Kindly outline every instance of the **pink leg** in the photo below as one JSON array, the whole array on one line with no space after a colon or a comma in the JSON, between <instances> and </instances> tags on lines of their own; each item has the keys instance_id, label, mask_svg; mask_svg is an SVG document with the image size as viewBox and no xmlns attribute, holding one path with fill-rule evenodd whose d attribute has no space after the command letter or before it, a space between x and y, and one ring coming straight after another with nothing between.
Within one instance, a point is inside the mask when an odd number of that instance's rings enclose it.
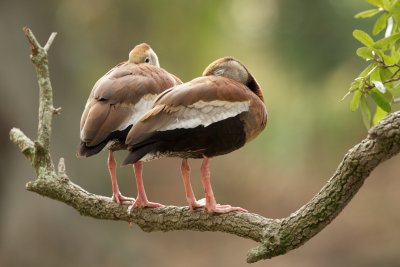
<instances>
[{"instance_id":1,"label":"pink leg","mask_svg":"<svg viewBox=\"0 0 400 267\"><path fill-rule=\"evenodd\" d=\"M182 160L181 168L181 172L185 191L187 201L189 205L190 209L200 208L205 206L205 202L204 199L197 201L194 194L191 184L190 179L190 169L187 158Z\"/></svg>"},{"instance_id":2,"label":"pink leg","mask_svg":"<svg viewBox=\"0 0 400 267\"><path fill-rule=\"evenodd\" d=\"M217 204L214 196L210 181L209 160L208 158L204 158L201 167L201 179L202 183L205 193L206 204L205 207L205 211L209 213L227 213L233 211L237 211L246 212L248 211L244 209L239 207L233 207L229 205L223 205Z\"/></svg>"},{"instance_id":3,"label":"pink leg","mask_svg":"<svg viewBox=\"0 0 400 267\"><path fill-rule=\"evenodd\" d=\"M136 181L138 193L137 197L134 203L129 207L128 212L129 213L133 208L142 207L161 207L165 206L159 203L151 202L148 201L143 182L142 177L142 171L143 163L140 161L133 164L136 178Z\"/></svg>"},{"instance_id":4,"label":"pink leg","mask_svg":"<svg viewBox=\"0 0 400 267\"><path fill-rule=\"evenodd\" d=\"M111 177L112 189L112 199L119 204L126 202L132 203L135 199L126 197L121 194L119 188L117 181L116 174L116 162L112 151L110 150L109 149L108 162L108 169Z\"/></svg>"}]
</instances>

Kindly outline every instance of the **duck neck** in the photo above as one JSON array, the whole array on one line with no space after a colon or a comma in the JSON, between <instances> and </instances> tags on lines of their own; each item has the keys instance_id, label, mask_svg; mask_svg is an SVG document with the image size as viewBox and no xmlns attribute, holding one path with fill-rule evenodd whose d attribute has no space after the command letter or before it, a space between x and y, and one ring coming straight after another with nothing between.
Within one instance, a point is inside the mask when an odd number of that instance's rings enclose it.
<instances>
[{"instance_id":1,"label":"duck neck","mask_svg":"<svg viewBox=\"0 0 400 267\"><path fill-rule=\"evenodd\" d=\"M248 75L249 75L248 79L246 83L246 86L254 93L264 102L264 100L262 92L259 85L253 76L249 73Z\"/></svg>"}]
</instances>

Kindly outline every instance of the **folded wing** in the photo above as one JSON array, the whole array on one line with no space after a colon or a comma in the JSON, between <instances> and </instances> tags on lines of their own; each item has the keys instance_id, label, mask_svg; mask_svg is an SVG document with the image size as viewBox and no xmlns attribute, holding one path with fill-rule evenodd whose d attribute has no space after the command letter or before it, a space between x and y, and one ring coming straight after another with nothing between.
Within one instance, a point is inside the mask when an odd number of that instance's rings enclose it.
<instances>
[{"instance_id":1,"label":"folded wing","mask_svg":"<svg viewBox=\"0 0 400 267\"><path fill-rule=\"evenodd\" d=\"M188 157L200 157L204 154L210 156L217 155L212 146L221 146L220 153L228 153L228 150L236 149L244 144L246 140L245 125L243 118L253 107L255 102L262 102L249 90L243 84L223 77L208 76L198 78L190 82L177 86L166 91L157 98L153 108L149 111L133 126L128 135L126 141L131 153L124 163L127 164L135 162L148 154L164 153L185 157L184 153L189 153Z\"/></svg>"},{"instance_id":2,"label":"folded wing","mask_svg":"<svg viewBox=\"0 0 400 267\"><path fill-rule=\"evenodd\" d=\"M146 64L133 64L125 63L117 66L101 78L95 85L90 95L82 115L80 127L81 146L77 154L83 156L88 156L94 152L84 151L96 147L97 152L101 150L107 143L111 139L116 138L124 141L127 133L126 129L136 122L145 112L151 108L157 95L167 88L171 87L179 83L178 79L162 69Z\"/></svg>"}]
</instances>

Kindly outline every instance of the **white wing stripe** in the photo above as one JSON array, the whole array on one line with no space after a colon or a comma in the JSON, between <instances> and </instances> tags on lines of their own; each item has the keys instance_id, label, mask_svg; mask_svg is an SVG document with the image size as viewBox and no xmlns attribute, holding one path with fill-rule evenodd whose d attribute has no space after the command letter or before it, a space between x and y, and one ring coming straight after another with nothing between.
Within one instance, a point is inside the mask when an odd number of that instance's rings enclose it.
<instances>
[{"instance_id":1,"label":"white wing stripe","mask_svg":"<svg viewBox=\"0 0 400 267\"><path fill-rule=\"evenodd\" d=\"M153 94L146 94L132 107L132 111L131 115L128 120L127 120L122 124L121 125L118 130L123 130L130 125L132 125L136 124L139 119L147 112L153 107L154 101L156 99L157 95Z\"/></svg>"},{"instance_id":2,"label":"white wing stripe","mask_svg":"<svg viewBox=\"0 0 400 267\"><path fill-rule=\"evenodd\" d=\"M175 116L175 120L171 123L165 126L158 129L158 131L164 131L176 129L181 128L187 129L196 127L202 125L206 127L211 124L229 118L234 117L239 114L245 112L249 110L250 103L249 101L237 102L233 102L217 100L208 102L200 101L181 109L182 111L171 114L171 116Z\"/></svg>"}]
</instances>

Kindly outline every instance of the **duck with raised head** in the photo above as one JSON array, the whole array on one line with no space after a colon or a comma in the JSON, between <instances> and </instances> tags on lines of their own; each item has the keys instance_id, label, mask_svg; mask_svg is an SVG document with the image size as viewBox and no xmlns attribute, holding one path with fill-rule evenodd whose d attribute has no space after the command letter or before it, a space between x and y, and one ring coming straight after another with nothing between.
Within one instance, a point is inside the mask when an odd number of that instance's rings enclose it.
<instances>
[{"instance_id":1,"label":"duck with raised head","mask_svg":"<svg viewBox=\"0 0 400 267\"><path fill-rule=\"evenodd\" d=\"M135 199L126 197L121 194L117 181L116 172L116 163L113 152L117 150L126 149L125 140L128 133L131 128L146 111L150 110L156 97L165 90L181 83L180 79L160 67L158 58L156 54L148 44L143 43L136 46L130 51L128 60L119 64L110 70L96 82L91 92L82 115L80 125L80 137L81 141L76 154L80 157L88 157L96 154L104 149L108 149L108 160L107 162L112 184L112 199L118 203L135 201ZM158 203L146 202L145 199L143 205L155 207L162 205Z\"/></svg>"},{"instance_id":2,"label":"duck with raised head","mask_svg":"<svg viewBox=\"0 0 400 267\"><path fill-rule=\"evenodd\" d=\"M209 213L224 213L234 211L247 211L239 207L217 204L213 192L210 181L209 158L229 153L240 148L253 139L265 128L267 121L267 113L260 86L244 65L234 58L226 57L215 61L206 68L202 76L191 81L174 87L160 94L156 100L152 109L142 116L139 120L130 130L126 139L126 143L130 152L122 164L135 164L141 167L141 162L163 157L177 157L182 158L181 172L187 200L191 209L205 207L205 211ZM201 179L206 199L196 201L190 181L190 169L188 163L188 158L202 158L201 173Z\"/></svg>"}]
</instances>

